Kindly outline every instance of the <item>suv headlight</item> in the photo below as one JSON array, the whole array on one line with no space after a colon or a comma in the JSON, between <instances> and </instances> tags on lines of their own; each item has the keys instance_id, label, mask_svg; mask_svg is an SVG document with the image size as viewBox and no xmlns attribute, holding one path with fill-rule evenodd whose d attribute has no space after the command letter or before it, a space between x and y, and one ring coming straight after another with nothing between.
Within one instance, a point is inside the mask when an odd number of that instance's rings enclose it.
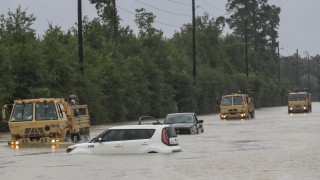
<instances>
[{"instance_id":1,"label":"suv headlight","mask_svg":"<svg viewBox=\"0 0 320 180\"><path fill-rule=\"evenodd\" d=\"M195 126L194 125L191 129L190 127L190 133L193 134L197 134L197 130Z\"/></svg>"}]
</instances>

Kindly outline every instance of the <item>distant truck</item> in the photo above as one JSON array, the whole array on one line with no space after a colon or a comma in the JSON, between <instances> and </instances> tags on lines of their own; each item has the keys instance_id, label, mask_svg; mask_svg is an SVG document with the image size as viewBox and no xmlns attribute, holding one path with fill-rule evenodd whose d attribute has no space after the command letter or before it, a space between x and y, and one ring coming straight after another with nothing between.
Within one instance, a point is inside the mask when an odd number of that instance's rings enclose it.
<instances>
[{"instance_id":1,"label":"distant truck","mask_svg":"<svg viewBox=\"0 0 320 180\"><path fill-rule=\"evenodd\" d=\"M224 95L221 97L220 106L220 118L221 120L228 119L250 119L255 117L255 111L253 98L253 94L245 93L231 93L233 94Z\"/></svg>"},{"instance_id":2,"label":"distant truck","mask_svg":"<svg viewBox=\"0 0 320 180\"><path fill-rule=\"evenodd\" d=\"M292 92L288 94L288 113L292 113L307 112L311 112L312 110L311 98L311 94L307 91L295 91L297 92Z\"/></svg>"},{"instance_id":3,"label":"distant truck","mask_svg":"<svg viewBox=\"0 0 320 180\"><path fill-rule=\"evenodd\" d=\"M9 145L14 145L28 143L53 143L71 141L75 142L81 139L88 140L90 131L90 119L87 105L76 105L72 106L62 98L41 98L37 99L33 99L15 100L12 108L7 105L2 106L2 120L6 119L6 115L10 109L10 116L8 120L8 124L11 136L11 140L7 141Z\"/></svg>"}]
</instances>

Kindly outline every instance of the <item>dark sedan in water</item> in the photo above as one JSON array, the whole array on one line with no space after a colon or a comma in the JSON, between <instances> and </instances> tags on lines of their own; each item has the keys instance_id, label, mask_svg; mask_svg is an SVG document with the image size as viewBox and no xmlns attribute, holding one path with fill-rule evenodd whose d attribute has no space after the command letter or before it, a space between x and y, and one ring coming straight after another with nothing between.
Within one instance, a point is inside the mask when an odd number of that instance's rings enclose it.
<instances>
[{"instance_id":1,"label":"dark sedan in water","mask_svg":"<svg viewBox=\"0 0 320 180\"><path fill-rule=\"evenodd\" d=\"M173 113L167 115L163 122L163 124L170 124L174 127L177 134L197 134L203 132L204 132L203 124L203 120L198 120L198 119L195 113Z\"/></svg>"}]
</instances>

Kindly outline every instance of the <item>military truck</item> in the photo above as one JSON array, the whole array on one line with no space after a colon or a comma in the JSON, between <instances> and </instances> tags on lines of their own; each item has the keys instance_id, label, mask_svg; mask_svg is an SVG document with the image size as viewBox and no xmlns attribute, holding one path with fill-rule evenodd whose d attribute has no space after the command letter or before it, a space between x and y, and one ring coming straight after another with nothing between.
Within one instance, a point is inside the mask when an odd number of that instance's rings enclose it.
<instances>
[{"instance_id":1,"label":"military truck","mask_svg":"<svg viewBox=\"0 0 320 180\"><path fill-rule=\"evenodd\" d=\"M62 98L40 98L38 99L33 99L15 100L8 120L8 124L11 136L11 140L7 141L9 145L12 145L28 143L53 143L71 141L75 142L82 139L86 140L89 139L90 127L90 119L87 105L76 105L72 106ZM6 119L6 113L9 105L4 105L2 108L2 119Z\"/></svg>"},{"instance_id":2,"label":"military truck","mask_svg":"<svg viewBox=\"0 0 320 180\"><path fill-rule=\"evenodd\" d=\"M220 118L221 120L228 119L250 119L255 117L255 111L254 106L253 93L244 93L239 92L235 93L223 95L221 98L220 105Z\"/></svg>"},{"instance_id":3,"label":"military truck","mask_svg":"<svg viewBox=\"0 0 320 180\"><path fill-rule=\"evenodd\" d=\"M292 113L307 112L311 112L312 110L311 98L311 94L306 90L299 90L294 92L290 92L288 95L288 113Z\"/></svg>"}]
</instances>

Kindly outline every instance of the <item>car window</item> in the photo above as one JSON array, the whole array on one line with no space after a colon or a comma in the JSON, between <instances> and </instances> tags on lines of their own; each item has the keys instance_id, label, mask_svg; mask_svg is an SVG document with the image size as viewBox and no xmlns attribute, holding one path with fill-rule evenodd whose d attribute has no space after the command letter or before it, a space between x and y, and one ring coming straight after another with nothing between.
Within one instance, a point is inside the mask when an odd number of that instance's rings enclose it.
<instances>
[{"instance_id":1,"label":"car window","mask_svg":"<svg viewBox=\"0 0 320 180\"><path fill-rule=\"evenodd\" d=\"M111 141L119 141L123 140L124 130L110 130L108 131L104 134L101 136L101 140L102 142Z\"/></svg>"},{"instance_id":2,"label":"car window","mask_svg":"<svg viewBox=\"0 0 320 180\"><path fill-rule=\"evenodd\" d=\"M143 139L150 139L153 135L155 131L155 129L130 129L125 131L125 136L124 140L128 140Z\"/></svg>"}]
</instances>

